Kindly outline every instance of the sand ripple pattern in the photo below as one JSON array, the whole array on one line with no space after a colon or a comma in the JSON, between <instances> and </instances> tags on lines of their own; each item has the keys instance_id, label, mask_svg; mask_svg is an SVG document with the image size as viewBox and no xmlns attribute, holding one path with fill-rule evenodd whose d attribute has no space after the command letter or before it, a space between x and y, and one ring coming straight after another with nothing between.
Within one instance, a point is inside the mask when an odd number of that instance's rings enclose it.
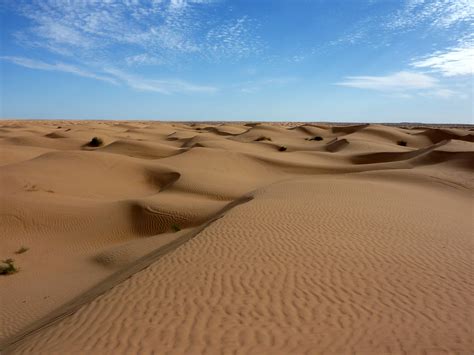
<instances>
[{"instance_id":1,"label":"sand ripple pattern","mask_svg":"<svg viewBox=\"0 0 474 355\"><path fill-rule=\"evenodd\" d=\"M472 330L473 319L472 246L471 222L472 200L462 191L413 183L399 184L365 175L331 178L301 178L273 184L254 192L254 200L236 207L193 239L84 307L71 316L26 338L9 350L23 354L149 354L391 354L472 353L474 349Z\"/></svg>"}]
</instances>

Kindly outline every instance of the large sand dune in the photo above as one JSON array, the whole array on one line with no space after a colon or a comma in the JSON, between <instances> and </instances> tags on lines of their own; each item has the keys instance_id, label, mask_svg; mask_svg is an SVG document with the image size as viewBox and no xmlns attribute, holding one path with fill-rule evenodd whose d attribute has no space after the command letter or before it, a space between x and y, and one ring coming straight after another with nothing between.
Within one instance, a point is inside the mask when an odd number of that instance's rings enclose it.
<instances>
[{"instance_id":1,"label":"large sand dune","mask_svg":"<svg viewBox=\"0 0 474 355\"><path fill-rule=\"evenodd\" d=\"M466 129L416 127L411 129L379 125L332 126L320 124L289 125L66 121L3 121L0 128L1 203L0 207L1 259L13 258L20 271L0 278L0 347L6 353L43 354L123 354L146 353L186 354L215 353L269 354L388 354L474 353L473 248L474 133ZM98 148L86 145L95 135L104 141ZM15 254L22 246L30 248L25 253Z\"/></svg>"}]
</instances>

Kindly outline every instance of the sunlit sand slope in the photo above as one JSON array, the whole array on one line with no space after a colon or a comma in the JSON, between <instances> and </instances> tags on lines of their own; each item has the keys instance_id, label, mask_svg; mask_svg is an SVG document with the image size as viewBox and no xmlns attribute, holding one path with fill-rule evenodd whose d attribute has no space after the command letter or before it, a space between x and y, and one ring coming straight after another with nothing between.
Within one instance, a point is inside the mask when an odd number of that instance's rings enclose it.
<instances>
[{"instance_id":1,"label":"sunlit sand slope","mask_svg":"<svg viewBox=\"0 0 474 355\"><path fill-rule=\"evenodd\" d=\"M463 193L427 183L424 187L412 183L400 184L365 177L361 178L307 179L280 183L255 191L255 199L232 210L189 242L81 309L72 316L30 337L16 351L27 353L76 352L113 353L137 353L156 349L163 353L221 353L239 351L246 353L342 353L355 352L402 353L455 351L467 353L472 347L472 276L470 220L471 201Z\"/></svg>"}]
</instances>

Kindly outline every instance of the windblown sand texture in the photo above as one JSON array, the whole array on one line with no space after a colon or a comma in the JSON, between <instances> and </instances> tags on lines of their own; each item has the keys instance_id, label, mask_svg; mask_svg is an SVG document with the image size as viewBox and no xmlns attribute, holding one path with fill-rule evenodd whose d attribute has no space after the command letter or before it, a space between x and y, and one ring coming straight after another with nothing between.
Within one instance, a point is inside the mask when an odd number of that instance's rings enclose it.
<instances>
[{"instance_id":1,"label":"windblown sand texture","mask_svg":"<svg viewBox=\"0 0 474 355\"><path fill-rule=\"evenodd\" d=\"M467 128L403 128L379 125L332 126L328 125L224 124L91 121L2 121L0 127L1 202L0 207L1 259L14 258L18 273L0 277L0 347L5 354L234 354L474 354L473 259L474 133ZM86 146L94 135L104 140L101 147ZM22 246L30 248L25 253L15 254Z\"/></svg>"}]
</instances>

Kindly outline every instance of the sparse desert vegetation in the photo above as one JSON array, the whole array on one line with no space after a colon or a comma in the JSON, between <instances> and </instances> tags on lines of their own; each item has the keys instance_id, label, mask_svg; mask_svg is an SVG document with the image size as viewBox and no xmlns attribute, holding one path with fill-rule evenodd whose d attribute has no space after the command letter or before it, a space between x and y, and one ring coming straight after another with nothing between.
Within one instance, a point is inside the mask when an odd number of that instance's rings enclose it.
<instances>
[{"instance_id":1,"label":"sparse desert vegetation","mask_svg":"<svg viewBox=\"0 0 474 355\"><path fill-rule=\"evenodd\" d=\"M0 263L0 275L9 275L17 272L18 270L14 263L14 260L9 258L9 259L2 260Z\"/></svg>"},{"instance_id":2,"label":"sparse desert vegetation","mask_svg":"<svg viewBox=\"0 0 474 355\"><path fill-rule=\"evenodd\" d=\"M265 136L261 136L257 138L253 141L271 141L273 140L269 137Z\"/></svg>"},{"instance_id":3,"label":"sparse desert vegetation","mask_svg":"<svg viewBox=\"0 0 474 355\"><path fill-rule=\"evenodd\" d=\"M28 251L30 249L27 247L23 246L14 252L16 253L14 254L22 254Z\"/></svg>"},{"instance_id":4,"label":"sparse desert vegetation","mask_svg":"<svg viewBox=\"0 0 474 355\"><path fill-rule=\"evenodd\" d=\"M89 143L88 142L87 146L92 147L98 147L103 145L103 140L101 138L97 137L93 137Z\"/></svg>"},{"instance_id":5,"label":"sparse desert vegetation","mask_svg":"<svg viewBox=\"0 0 474 355\"><path fill-rule=\"evenodd\" d=\"M322 141L323 139L323 138L319 136L315 136L313 137L305 138L306 140L311 141Z\"/></svg>"}]
</instances>

